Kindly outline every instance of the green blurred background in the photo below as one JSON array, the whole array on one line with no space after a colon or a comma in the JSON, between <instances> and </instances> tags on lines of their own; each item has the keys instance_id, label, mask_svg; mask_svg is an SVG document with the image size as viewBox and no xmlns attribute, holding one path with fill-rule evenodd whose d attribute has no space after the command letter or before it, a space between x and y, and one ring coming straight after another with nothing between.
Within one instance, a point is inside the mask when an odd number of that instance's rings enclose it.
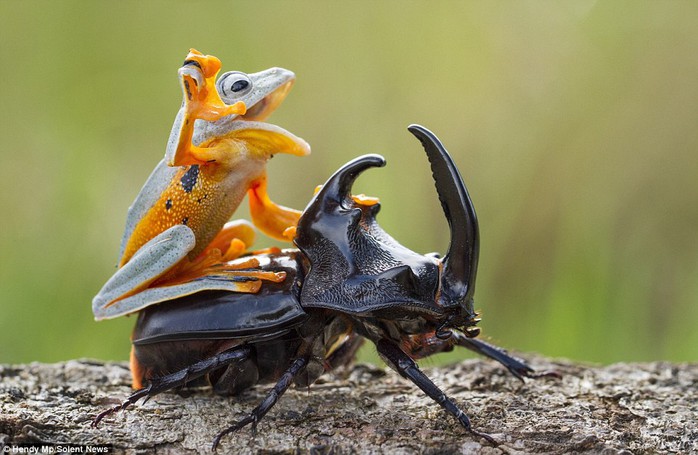
<instances>
[{"instance_id":1,"label":"green blurred background","mask_svg":"<svg viewBox=\"0 0 698 455\"><path fill-rule=\"evenodd\" d=\"M0 2L1 95L0 116L0 214L0 362L56 361L79 357L127 359L133 317L97 323L92 320L90 300L114 270L127 208L161 155L182 96L175 75L190 46L220 57L225 70L257 71L275 65L296 71L298 79L293 91L271 120L309 141L314 153L303 159L282 154L269 163L270 194L277 203L304 208L314 188L344 162L364 152L382 153L389 165L362 176L355 191L382 197L381 225L403 243L420 253L447 249L447 230L420 145L405 129L413 121L434 129L454 155L478 210L482 238L476 302L483 315L483 336L509 348L596 362L698 359L698 2L404 2L258 2L148 1L97 2L4 0Z\"/></svg>"}]
</instances>

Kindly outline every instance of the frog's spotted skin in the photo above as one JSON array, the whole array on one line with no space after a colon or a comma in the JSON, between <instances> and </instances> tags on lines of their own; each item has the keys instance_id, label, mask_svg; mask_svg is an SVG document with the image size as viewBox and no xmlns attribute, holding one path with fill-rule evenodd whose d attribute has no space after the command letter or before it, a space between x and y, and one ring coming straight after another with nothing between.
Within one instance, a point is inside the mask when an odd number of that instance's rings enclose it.
<instances>
[{"instance_id":1,"label":"frog's spotted skin","mask_svg":"<svg viewBox=\"0 0 698 455\"><path fill-rule=\"evenodd\" d=\"M138 225L143 227L136 230L128 240L126 249L122 255L120 266L126 264L137 251L151 239L170 228L179 224L189 227L195 238L204 213L211 211L214 207L213 203L214 198L208 196L215 193L215 188L210 184L199 178L199 165L194 165L179 168L157 201L140 221ZM190 259L200 252L195 250L193 245L189 255Z\"/></svg>"},{"instance_id":2,"label":"frog's spotted skin","mask_svg":"<svg viewBox=\"0 0 698 455\"><path fill-rule=\"evenodd\" d=\"M119 269L93 300L93 309L96 319L112 318L139 310L155 303L208 289L222 289L240 292L257 292L261 280L281 281L284 277L277 274L258 273L235 264L226 265L232 279L224 280L211 275L210 265L234 259L253 242L253 231L249 223L236 222L225 224L249 191L254 224L274 238L285 239L283 232L296 225L300 212L276 205L266 195L266 162L275 153L308 154L310 150L306 142L278 126L261 122L283 101L295 78L292 72L277 67L254 74L228 72L215 81L220 64L217 58L192 51L179 72L184 102L176 118L163 160L158 164L129 210L125 231L121 244Z\"/></svg>"}]
</instances>

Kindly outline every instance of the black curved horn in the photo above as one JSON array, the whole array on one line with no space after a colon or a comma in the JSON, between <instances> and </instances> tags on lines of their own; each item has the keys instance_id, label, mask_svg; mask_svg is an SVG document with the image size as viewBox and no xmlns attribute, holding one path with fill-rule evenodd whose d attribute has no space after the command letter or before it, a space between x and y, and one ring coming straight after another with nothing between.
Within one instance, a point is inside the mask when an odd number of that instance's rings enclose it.
<instances>
[{"instance_id":1,"label":"black curved horn","mask_svg":"<svg viewBox=\"0 0 698 455\"><path fill-rule=\"evenodd\" d=\"M369 154L358 157L347 163L334 173L326 182L310 204L309 207L314 204L318 203L322 206L329 199L338 202L349 197L353 184L356 179L362 172L371 167L381 167L385 166L386 162L382 156L375 154Z\"/></svg>"},{"instance_id":2,"label":"black curved horn","mask_svg":"<svg viewBox=\"0 0 698 455\"><path fill-rule=\"evenodd\" d=\"M443 270L441 282L442 303L445 307L456 306L463 302L471 301L473 297L479 253L479 230L475 210L460 174L452 159L439 139L429 130L419 125L409 125L408 130L421 141L429 160L438 195L450 228L451 238L449 249L443 259Z\"/></svg>"}]
</instances>

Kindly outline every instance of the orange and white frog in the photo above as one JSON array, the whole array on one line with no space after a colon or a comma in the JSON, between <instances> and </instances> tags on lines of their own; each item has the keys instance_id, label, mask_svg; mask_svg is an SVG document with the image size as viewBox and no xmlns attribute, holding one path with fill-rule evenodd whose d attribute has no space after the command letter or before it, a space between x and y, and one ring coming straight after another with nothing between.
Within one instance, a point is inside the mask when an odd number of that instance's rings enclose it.
<instances>
[{"instance_id":1,"label":"orange and white frog","mask_svg":"<svg viewBox=\"0 0 698 455\"><path fill-rule=\"evenodd\" d=\"M262 280L283 281L284 274L254 270L254 261L234 260L250 247L254 238L254 230L250 223L242 220L227 222L244 198L248 194L252 221L261 231L276 239L291 240L301 212L272 203L267 193L266 163L275 153L286 153L301 156L310 154L310 147L304 140L275 125L263 122L285 98L295 80L294 73L279 67L251 74L234 71L225 73L216 81L221 65L220 60L192 49L178 72L184 99L173 126L163 159L156 167L129 209L120 251L119 267L93 300L93 312L97 320L113 318L138 311L150 305L206 290L227 290L235 292L258 292Z\"/></svg>"}]
</instances>

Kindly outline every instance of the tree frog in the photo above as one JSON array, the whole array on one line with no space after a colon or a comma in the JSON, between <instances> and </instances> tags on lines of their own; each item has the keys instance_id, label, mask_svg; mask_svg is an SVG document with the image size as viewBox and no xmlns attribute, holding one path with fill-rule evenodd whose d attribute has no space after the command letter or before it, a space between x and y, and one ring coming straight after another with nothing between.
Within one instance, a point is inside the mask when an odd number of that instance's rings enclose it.
<instances>
[{"instance_id":1,"label":"tree frog","mask_svg":"<svg viewBox=\"0 0 698 455\"><path fill-rule=\"evenodd\" d=\"M164 159L157 165L128 211L125 231L121 242L119 268L93 300L93 312L97 320L112 318L138 311L150 305L204 290L227 290L237 292L257 292L262 280L283 281L284 274L256 270L254 260L236 259L253 243L254 231L250 223L242 220L227 222L247 193L253 223L265 233L277 239L290 240L301 212L274 204L267 194L266 162L277 152L302 156L310 153L310 147L304 140L275 125L263 122L285 98L295 80L294 73L279 67L251 74L234 71L225 73L216 81L221 64L219 59L192 49L178 73L183 95L183 104L176 117L167 145Z\"/></svg>"}]
</instances>

